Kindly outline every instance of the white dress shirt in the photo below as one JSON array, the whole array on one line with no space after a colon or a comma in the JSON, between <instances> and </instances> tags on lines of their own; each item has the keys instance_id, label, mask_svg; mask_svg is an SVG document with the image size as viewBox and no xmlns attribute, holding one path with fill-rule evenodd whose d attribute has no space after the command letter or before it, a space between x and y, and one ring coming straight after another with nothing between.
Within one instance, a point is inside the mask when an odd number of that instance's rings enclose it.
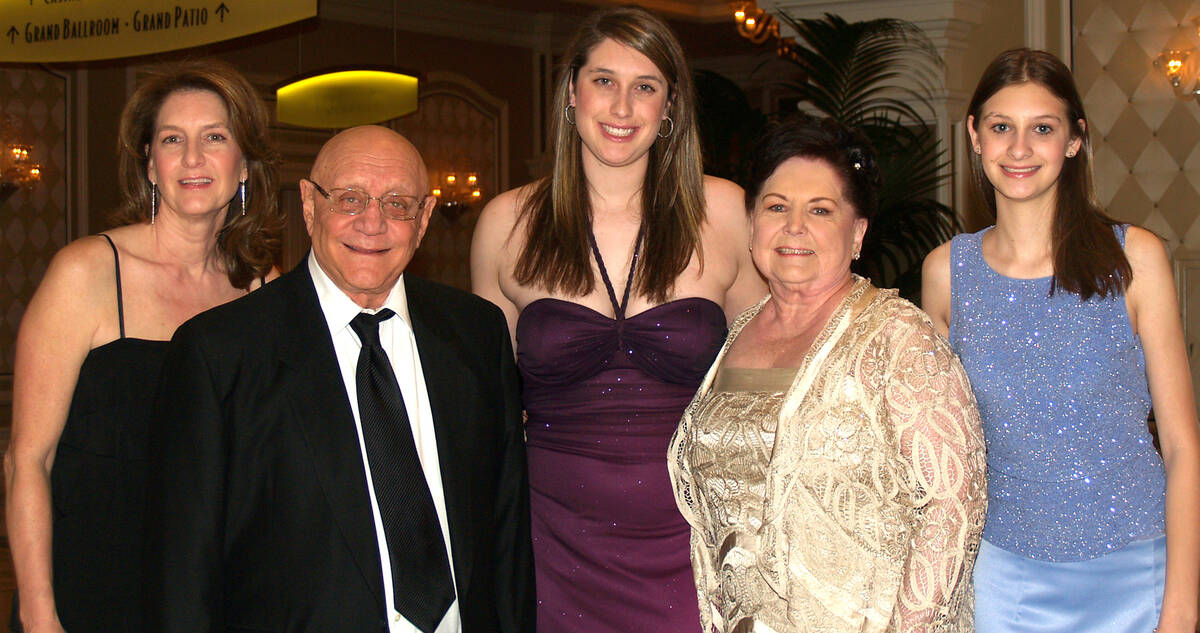
<instances>
[{"instance_id":1,"label":"white dress shirt","mask_svg":"<svg viewBox=\"0 0 1200 633\"><path fill-rule=\"evenodd\" d=\"M395 609L390 558L363 437L356 385L356 372L361 343L349 322L362 311L374 313L385 307L393 310L397 315L379 324L379 340L391 363L405 404L417 452L435 507L453 576L453 555L451 551L444 495L440 471L433 418L408 309L403 277L398 280L381 308L372 311L360 307L335 285L310 252L308 264L320 304L328 325L355 422L371 505L381 564L384 595L390 633L421 633ZM456 598L436 628L436 633L461 633L460 614Z\"/></svg>"}]
</instances>

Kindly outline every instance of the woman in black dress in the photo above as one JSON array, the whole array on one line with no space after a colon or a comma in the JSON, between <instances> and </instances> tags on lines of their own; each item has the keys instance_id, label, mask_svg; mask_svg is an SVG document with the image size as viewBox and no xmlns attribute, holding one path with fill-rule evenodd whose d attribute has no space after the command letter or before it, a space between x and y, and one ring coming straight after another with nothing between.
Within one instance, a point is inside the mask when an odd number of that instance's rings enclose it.
<instances>
[{"instance_id":1,"label":"woman in black dress","mask_svg":"<svg viewBox=\"0 0 1200 633\"><path fill-rule=\"evenodd\" d=\"M164 67L145 78L122 112L118 151L123 203L113 219L117 228L70 243L55 255L24 315L17 338L12 437L5 457L7 525L20 597L13 609L12 628L29 632L142 631L141 547L146 474L145 444L150 408L167 341L179 325L198 313L248 293L273 276L282 223L276 211L277 154L267 141L268 113L252 86L231 66L207 60Z\"/></svg>"}]
</instances>

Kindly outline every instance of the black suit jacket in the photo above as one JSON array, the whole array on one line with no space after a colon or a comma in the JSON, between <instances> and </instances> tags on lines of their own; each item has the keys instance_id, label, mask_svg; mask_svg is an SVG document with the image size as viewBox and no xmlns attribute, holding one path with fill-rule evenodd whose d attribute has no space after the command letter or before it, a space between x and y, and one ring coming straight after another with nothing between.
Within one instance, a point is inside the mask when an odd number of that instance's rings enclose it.
<instances>
[{"instance_id":1,"label":"black suit jacket","mask_svg":"<svg viewBox=\"0 0 1200 633\"><path fill-rule=\"evenodd\" d=\"M379 552L356 429L328 330L305 260L296 269L248 296L197 316L177 330L165 363L151 439L153 465L147 519L149 630L166 632L229 631L386 631ZM517 377L506 323L499 309L478 297L405 275L407 299L433 414L464 633L533 631L534 601L526 471Z\"/></svg>"}]
</instances>

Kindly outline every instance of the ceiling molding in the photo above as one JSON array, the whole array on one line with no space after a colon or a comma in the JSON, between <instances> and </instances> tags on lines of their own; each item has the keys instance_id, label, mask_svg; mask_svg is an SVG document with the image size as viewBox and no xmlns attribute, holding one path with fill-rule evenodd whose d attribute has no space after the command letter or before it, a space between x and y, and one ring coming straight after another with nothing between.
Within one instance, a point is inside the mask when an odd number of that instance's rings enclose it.
<instances>
[{"instance_id":1,"label":"ceiling molding","mask_svg":"<svg viewBox=\"0 0 1200 633\"><path fill-rule=\"evenodd\" d=\"M431 11L428 0L398 0L396 7L396 20L399 30L528 48L558 50L563 48L578 25L580 17L577 11L529 10L461 0L438 0L436 11ZM319 16L324 19L374 26L380 28L392 28L392 3L384 0L322 0L319 6ZM638 0L633 3L665 17L703 23L715 23L733 20L729 2L725 0ZM630 0L575 0L573 4L599 7L628 5Z\"/></svg>"},{"instance_id":2,"label":"ceiling molding","mask_svg":"<svg viewBox=\"0 0 1200 633\"><path fill-rule=\"evenodd\" d=\"M576 24L568 17L545 12L535 12L475 3L462 0L439 0L436 12L431 12L429 2L421 0L400 0L396 7L395 23L400 31L411 32L534 49L547 47L567 39ZM378 0L323 0L320 5L319 17L326 19L390 29L393 23L392 5Z\"/></svg>"},{"instance_id":3,"label":"ceiling molding","mask_svg":"<svg viewBox=\"0 0 1200 633\"><path fill-rule=\"evenodd\" d=\"M698 22L712 23L732 20L732 14L731 3L727 0L633 0L577 0L577 1L597 6L626 6L633 4L667 17L685 19Z\"/></svg>"},{"instance_id":4,"label":"ceiling molding","mask_svg":"<svg viewBox=\"0 0 1200 633\"><path fill-rule=\"evenodd\" d=\"M863 21L885 17L903 19L919 24L930 21L953 20L976 24L982 23L987 4L982 0L856 0L852 2L832 0L767 0L760 3L760 7L770 12L785 12L797 18L818 18L827 13L836 14L851 22Z\"/></svg>"}]
</instances>

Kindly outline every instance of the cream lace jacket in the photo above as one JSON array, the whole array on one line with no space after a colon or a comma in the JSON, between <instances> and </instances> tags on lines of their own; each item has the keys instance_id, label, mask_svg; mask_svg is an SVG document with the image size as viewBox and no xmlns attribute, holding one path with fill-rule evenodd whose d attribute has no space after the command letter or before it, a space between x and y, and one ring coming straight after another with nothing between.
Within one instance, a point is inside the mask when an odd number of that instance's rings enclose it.
<instances>
[{"instance_id":1,"label":"cream lace jacket","mask_svg":"<svg viewBox=\"0 0 1200 633\"><path fill-rule=\"evenodd\" d=\"M711 596L721 596L722 582L745 571L733 571L708 517L723 511L720 491L738 483L727 481L707 487L698 484L688 466L694 438L692 418L707 395L723 357L743 327L759 313L767 298L740 316L672 439L668 462L678 506L692 527L691 553L704 631L883 632L972 631L973 598L970 580L986 511L984 447L979 415L963 367L923 312L891 291L880 291L858 276L852 290L814 342L784 398L766 471L765 499L752 564L766 593L754 621L768 625L765 629L720 612Z\"/></svg>"}]
</instances>

